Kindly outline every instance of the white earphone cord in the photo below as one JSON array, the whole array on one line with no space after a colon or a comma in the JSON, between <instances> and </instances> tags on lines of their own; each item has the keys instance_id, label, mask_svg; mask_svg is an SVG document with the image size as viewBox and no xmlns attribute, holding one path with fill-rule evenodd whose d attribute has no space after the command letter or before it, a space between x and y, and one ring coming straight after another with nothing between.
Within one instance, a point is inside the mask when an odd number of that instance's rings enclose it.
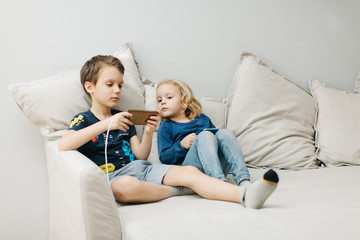
<instances>
[{"instance_id":1,"label":"white earphone cord","mask_svg":"<svg viewBox=\"0 0 360 240\"><path fill-rule=\"evenodd\" d=\"M112 124L114 120L120 117L122 117L121 114L120 116L114 117L109 124L109 126L107 130L105 141L105 162L106 172L108 184L110 185L109 177L108 168L107 153L108 138L110 129Z\"/></svg>"}]
</instances>

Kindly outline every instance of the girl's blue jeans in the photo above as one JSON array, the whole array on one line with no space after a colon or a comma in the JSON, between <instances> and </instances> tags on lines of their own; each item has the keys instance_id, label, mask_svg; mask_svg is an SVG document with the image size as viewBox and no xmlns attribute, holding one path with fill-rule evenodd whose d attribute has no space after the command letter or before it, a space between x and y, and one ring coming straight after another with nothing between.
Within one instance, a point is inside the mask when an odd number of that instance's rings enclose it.
<instances>
[{"instance_id":1,"label":"girl's blue jeans","mask_svg":"<svg viewBox=\"0 0 360 240\"><path fill-rule=\"evenodd\" d=\"M234 135L229 131L225 129L220 129L214 134L209 131L202 131L196 138L189 150L182 164L183 166L190 165L197 167L199 170L208 175L215 178L226 181L226 176L231 169L234 181L238 184L245 179L250 180L250 176L244 160L244 158L239 145Z\"/></svg>"}]
</instances>

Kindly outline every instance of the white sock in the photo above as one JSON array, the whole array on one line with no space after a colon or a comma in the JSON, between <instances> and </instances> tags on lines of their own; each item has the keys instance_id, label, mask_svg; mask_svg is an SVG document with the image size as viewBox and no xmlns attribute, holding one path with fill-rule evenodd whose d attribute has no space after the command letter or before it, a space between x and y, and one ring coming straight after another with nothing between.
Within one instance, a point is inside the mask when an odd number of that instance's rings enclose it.
<instances>
[{"instance_id":1,"label":"white sock","mask_svg":"<svg viewBox=\"0 0 360 240\"><path fill-rule=\"evenodd\" d=\"M258 180L254 183L250 185L245 187L241 187L240 194L240 203L247 208L250 208L257 209L261 208L266 200L273 192L276 188L279 180L278 176L276 172L270 169L264 174L262 178Z\"/></svg>"},{"instance_id":2,"label":"white sock","mask_svg":"<svg viewBox=\"0 0 360 240\"><path fill-rule=\"evenodd\" d=\"M177 186L175 187L169 186L172 190L172 196L176 196L187 195L195 194L195 193L192 189L185 187L181 186Z\"/></svg>"},{"instance_id":3,"label":"white sock","mask_svg":"<svg viewBox=\"0 0 360 240\"><path fill-rule=\"evenodd\" d=\"M242 187L245 187L251 185L250 180L246 179L245 179L241 181L238 185Z\"/></svg>"}]
</instances>

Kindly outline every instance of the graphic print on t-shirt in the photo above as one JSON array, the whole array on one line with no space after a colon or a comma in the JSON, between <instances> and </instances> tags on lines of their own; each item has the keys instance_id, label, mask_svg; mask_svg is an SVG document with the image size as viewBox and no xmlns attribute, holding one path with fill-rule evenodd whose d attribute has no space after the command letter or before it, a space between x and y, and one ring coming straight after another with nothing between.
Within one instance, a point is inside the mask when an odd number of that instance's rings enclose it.
<instances>
[{"instance_id":1,"label":"graphic print on t-shirt","mask_svg":"<svg viewBox=\"0 0 360 240\"><path fill-rule=\"evenodd\" d=\"M82 115L78 115L80 116L74 118L72 122L70 124L69 128L73 128L73 126L79 126L80 123L84 122L84 121L83 117L84 118Z\"/></svg>"},{"instance_id":2,"label":"graphic print on t-shirt","mask_svg":"<svg viewBox=\"0 0 360 240\"><path fill-rule=\"evenodd\" d=\"M135 159L134 153L132 151L130 145L130 139L136 135L136 129L132 124L128 130L124 131L118 129L110 130L108 133L107 146L106 150L107 154L107 167L109 172L122 168ZM97 165L102 169L106 171L105 158L105 146L107 131L95 136L86 143L78 148L79 153L80 152L89 158ZM83 129L100 121L89 109L88 111L77 114L72 120L69 126L69 130L77 131ZM121 111L115 110L110 111L114 115Z\"/></svg>"},{"instance_id":3,"label":"graphic print on t-shirt","mask_svg":"<svg viewBox=\"0 0 360 240\"><path fill-rule=\"evenodd\" d=\"M135 160L134 155L130 147L130 143L124 140L123 139L122 149L125 155L125 156L129 156L129 160L132 161L134 161Z\"/></svg>"}]
</instances>

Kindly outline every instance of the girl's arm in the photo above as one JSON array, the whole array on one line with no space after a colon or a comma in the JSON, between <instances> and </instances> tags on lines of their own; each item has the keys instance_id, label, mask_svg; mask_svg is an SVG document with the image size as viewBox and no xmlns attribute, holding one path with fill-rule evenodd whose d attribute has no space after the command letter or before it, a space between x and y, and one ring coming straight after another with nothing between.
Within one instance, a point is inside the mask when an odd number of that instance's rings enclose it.
<instances>
[{"instance_id":1,"label":"girl's arm","mask_svg":"<svg viewBox=\"0 0 360 240\"><path fill-rule=\"evenodd\" d=\"M192 145L197 136L195 133L192 133L190 134L185 137L180 141L180 145L185 149L190 149L190 148Z\"/></svg>"},{"instance_id":2,"label":"girl's arm","mask_svg":"<svg viewBox=\"0 0 360 240\"><path fill-rule=\"evenodd\" d=\"M166 127L162 126L160 126L158 130L158 149L160 161L165 164L172 164L177 165L181 164L187 152L187 150L182 147L179 140L175 142L174 142L170 139L171 134L170 130Z\"/></svg>"},{"instance_id":3,"label":"girl's arm","mask_svg":"<svg viewBox=\"0 0 360 240\"><path fill-rule=\"evenodd\" d=\"M153 132L154 132L157 127L159 120L159 116L151 116L146 125L145 124L145 129L143 137L141 143L140 141L136 135L131 138L130 141L130 145L136 159L147 160L150 154L152 143Z\"/></svg>"}]
</instances>

